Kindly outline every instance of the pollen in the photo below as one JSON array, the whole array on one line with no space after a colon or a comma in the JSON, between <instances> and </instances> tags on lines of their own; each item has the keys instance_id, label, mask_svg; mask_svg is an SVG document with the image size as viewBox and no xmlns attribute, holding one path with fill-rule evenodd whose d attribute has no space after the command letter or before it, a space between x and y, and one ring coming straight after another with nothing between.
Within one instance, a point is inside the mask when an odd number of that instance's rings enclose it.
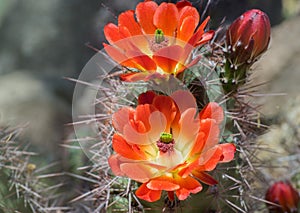
<instances>
[{"instance_id":1,"label":"pollen","mask_svg":"<svg viewBox=\"0 0 300 213\"><path fill-rule=\"evenodd\" d=\"M175 142L173 138L172 134L163 132L160 137L160 138L157 142L157 147L160 149L158 150L164 153L168 152L173 151L174 146Z\"/></svg>"},{"instance_id":2,"label":"pollen","mask_svg":"<svg viewBox=\"0 0 300 213\"><path fill-rule=\"evenodd\" d=\"M155 34L155 41L158 45L159 44L165 40L164 34L162 30L160 29L156 29Z\"/></svg>"},{"instance_id":3,"label":"pollen","mask_svg":"<svg viewBox=\"0 0 300 213\"><path fill-rule=\"evenodd\" d=\"M156 29L154 37L154 39L151 39L150 42L150 48L153 53L164 47L167 47L169 43L169 42L168 38L165 37L163 31L160 29Z\"/></svg>"}]
</instances>

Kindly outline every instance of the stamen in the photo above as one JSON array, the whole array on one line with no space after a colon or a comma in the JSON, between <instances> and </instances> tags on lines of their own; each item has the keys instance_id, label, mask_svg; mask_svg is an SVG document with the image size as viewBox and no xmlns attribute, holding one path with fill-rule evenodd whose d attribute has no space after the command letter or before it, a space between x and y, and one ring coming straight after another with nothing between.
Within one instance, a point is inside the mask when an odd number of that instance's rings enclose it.
<instances>
[{"instance_id":1,"label":"stamen","mask_svg":"<svg viewBox=\"0 0 300 213\"><path fill-rule=\"evenodd\" d=\"M159 44L165 40L163 31L160 29L156 29L155 34L155 41L158 45Z\"/></svg>"},{"instance_id":2,"label":"stamen","mask_svg":"<svg viewBox=\"0 0 300 213\"><path fill-rule=\"evenodd\" d=\"M160 138L157 142L157 146L161 152L165 153L168 152L173 151L174 146L175 142L172 136L172 134L163 132L160 137Z\"/></svg>"},{"instance_id":3,"label":"stamen","mask_svg":"<svg viewBox=\"0 0 300 213\"><path fill-rule=\"evenodd\" d=\"M165 37L163 31L160 29L156 29L154 37L154 39L151 39L150 42L150 48L152 52L155 52L159 50L164 47L167 47L169 43L169 42L168 38Z\"/></svg>"}]
</instances>

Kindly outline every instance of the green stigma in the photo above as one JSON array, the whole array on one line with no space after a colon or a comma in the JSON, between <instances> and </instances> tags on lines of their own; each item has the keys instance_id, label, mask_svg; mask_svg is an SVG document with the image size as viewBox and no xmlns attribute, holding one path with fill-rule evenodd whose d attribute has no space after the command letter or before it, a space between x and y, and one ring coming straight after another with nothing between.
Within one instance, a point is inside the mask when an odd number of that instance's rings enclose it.
<instances>
[{"instance_id":1,"label":"green stigma","mask_svg":"<svg viewBox=\"0 0 300 213\"><path fill-rule=\"evenodd\" d=\"M173 139L172 134L163 132L162 134L161 132L160 141L164 143L169 143L173 141Z\"/></svg>"},{"instance_id":2,"label":"green stigma","mask_svg":"<svg viewBox=\"0 0 300 213\"><path fill-rule=\"evenodd\" d=\"M160 29L156 29L155 34L155 41L158 45L159 44L165 40L163 31Z\"/></svg>"}]
</instances>

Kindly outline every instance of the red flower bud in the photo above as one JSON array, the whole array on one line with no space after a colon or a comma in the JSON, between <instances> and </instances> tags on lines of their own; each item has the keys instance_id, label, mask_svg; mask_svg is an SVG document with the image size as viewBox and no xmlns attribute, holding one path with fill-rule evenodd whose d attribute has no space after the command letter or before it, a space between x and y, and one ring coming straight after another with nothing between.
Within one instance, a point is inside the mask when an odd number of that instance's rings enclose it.
<instances>
[{"instance_id":1,"label":"red flower bud","mask_svg":"<svg viewBox=\"0 0 300 213\"><path fill-rule=\"evenodd\" d=\"M278 205L267 204L269 209L271 213L298 213L297 206L300 200L299 194L288 181L280 181L275 183L268 189L268 190L266 194L266 200L276 204Z\"/></svg>"},{"instance_id":2,"label":"red flower bud","mask_svg":"<svg viewBox=\"0 0 300 213\"><path fill-rule=\"evenodd\" d=\"M258 56L260 56L268 47L270 39L270 24L268 16L263 12L257 9L253 9L246 12L233 22L227 31L226 39L228 58L233 66L237 67L245 63L252 64Z\"/></svg>"}]
</instances>

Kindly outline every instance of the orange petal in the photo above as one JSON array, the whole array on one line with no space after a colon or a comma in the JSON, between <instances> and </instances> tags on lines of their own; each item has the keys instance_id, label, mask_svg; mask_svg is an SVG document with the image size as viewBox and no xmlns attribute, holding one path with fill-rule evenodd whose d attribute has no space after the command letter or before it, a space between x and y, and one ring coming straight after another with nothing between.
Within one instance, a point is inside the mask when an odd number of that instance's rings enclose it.
<instances>
[{"instance_id":1,"label":"orange petal","mask_svg":"<svg viewBox=\"0 0 300 213\"><path fill-rule=\"evenodd\" d=\"M167 122L164 115L161 113L157 111L154 112L153 111L149 117L149 122L151 127L149 131L145 133L141 133L139 132L134 128L130 125L126 125L124 128L124 134L123 134L126 141L133 144L142 145L149 145L155 143L160 138L160 134L165 130Z\"/></svg>"},{"instance_id":2,"label":"orange petal","mask_svg":"<svg viewBox=\"0 0 300 213\"><path fill-rule=\"evenodd\" d=\"M104 28L104 33L105 37L108 41L111 45L112 44L117 41L121 39L119 31L119 27L112 23L107 24Z\"/></svg>"},{"instance_id":3,"label":"orange petal","mask_svg":"<svg viewBox=\"0 0 300 213\"><path fill-rule=\"evenodd\" d=\"M147 76L150 75L148 72L141 72L135 73L137 72L131 72L133 73L128 73L122 74L121 73L120 78L122 81L131 82L141 81L142 80L147 79Z\"/></svg>"},{"instance_id":4,"label":"orange petal","mask_svg":"<svg viewBox=\"0 0 300 213\"><path fill-rule=\"evenodd\" d=\"M182 8L179 14L179 22L177 34L177 37L182 40L187 41L189 40L194 33L195 30L199 22L199 14L196 8L190 6L186 6Z\"/></svg>"},{"instance_id":5,"label":"orange petal","mask_svg":"<svg viewBox=\"0 0 300 213\"><path fill-rule=\"evenodd\" d=\"M126 51L127 55L124 54L126 53L122 53L119 49L110 45L108 45L104 43L104 48L110 57L118 63L124 66L128 67L135 68L142 71L152 71L152 72L156 70L156 64L149 56L142 53L143 52L130 51ZM120 42L120 41L114 44L116 45L120 45L121 43L125 44L125 42Z\"/></svg>"},{"instance_id":6,"label":"orange petal","mask_svg":"<svg viewBox=\"0 0 300 213\"><path fill-rule=\"evenodd\" d=\"M153 101L153 106L161 112L163 113L167 122L166 129L162 131L164 131L169 132L170 130L171 125L178 111L176 106L171 98L167 96L159 95L160 96L156 96Z\"/></svg>"},{"instance_id":7,"label":"orange petal","mask_svg":"<svg viewBox=\"0 0 300 213\"><path fill-rule=\"evenodd\" d=\"M174 192L172 191L168 191L168 197L170 201L174 201L175 197Z\"/></svg>"},{"instance_id":8,"label":"orange petal","mask_svg":"<svg viewBox=\"0 0 300 213\"><path fill-rule=\"evenodd\" d=\"M121 136L117 134L114 134L112 141L112 145L115 152L126 158L134 160L145 160L146 158L145 153L142 152L137 145L131 145L127 143L125 139ZM132 147L135 146L135 148Z\"/></svg>"},{"instance_id":9,"label":"orange petal","mask_svg":"<svg viewBox=\"0 0 300 213\"><path fill-rule=\"evenodd\" d=\"M160 172L159 168L157 168L151 165L141 162L125 162L120 164L120 169L124 175L136 181L141 182L143 183L148 181L153 178Z\"/></svg>"},{"instance_id":10,"label":"orange petal","mask_svg":"<svg viewBox=\"0 0 300 213\"><path fill-rule=\"evenodd\" d=\"M183 48L178 45L172 45L174 46L169 46L161 49L155 52L152 58L160 68L162 68L165 73L174 74L176 74L176 68L177 64L181 61L181 56L182 56L184 51Z\"/></svg>"},{"instance_id":11,"label":"orange petal","mask_svg":"<svg viewBox=\"0 0 300 213\"><path fill-rule=\"evenodd\" d=\"M154 22L154 25L158 28L162 30L165 35L170 36L174 36L175 31L177 27L178 23L179 16L177 7L173 4L171 3L167 3L163 2L165 3L160 4L158 8L156 10L153 18Z\"/></svg>"},{"instance_id":12,"label":"orange petal","mask_svg":"<svg viewBox=\"0 0 300 213\"><path fill-rule=\"evenodd\" d=\"M191 6L187 6L183 7L179 13L179 25L180 27L182 23L186 17L191 16L194 18L195 22L195 26L193 28L195 29L197 26L199 22L199 14L196 8Z\"/></svg>"},{"instance_id":13,"label":"orange petal","mask_svg":"<svg viewBox=\"0 0 300 213\"><path fill-rule=\"evenodd\" d=\"M199 41L204 33L204 30L207 24L210 19L210 17L207 17L201 24L198 28L194 35L189 39L188 43L193 46L196 46L197 42L199 42Z\"/></svg>"},{"instance_id":14,"label":"orange petal","mask_svg":"<svg viewBox=\"0 0 300 213\"><path fill-rule=\"evenodd\" d=\"M196 115L197 112L195 108L190 108L183 113L182 114L179 123L180 128L180 132L178 134L174 132L174 138L176 142L175 145L176 149L180 150L182 153L184 157L190 152L194 145L200 128L200 121Z\"/></svg>"},{"instance_id":15,"label":"orange petal","mask_svg":"<svg viewBox=\"0 0 300 213\"><path fill-rule=\"evenodd\" d=\"M199 167L197 169L201 171L210 171L214 169L215 169L216 165L221 161L223 152L221 147L217 146L213 148L209 150L208 150L204 153L202 153L198 161L198 163Z\"/></svg>"},{"instance_id":16,"label":"orange petal","mask_svg":"<svg viewBox=\"0 0 300 213\"><path fill-rule=\"evenodd\" d=\"M211 176L205 172L202 172L200 171L195 170L191 173L196 177L202 182L208 185L214 185L218 184L218 181L217 181Z\"/></svg>"},{"instance_id":17,"label":"orange petal","mask_svg":"<svg viewBox=\"0 0 300 213\"><path fill-rule=\"evenodd\" d=\"M190 158L193 159L194 157L194 155L196 155L200 153L202 151L206 141L205 134L204 132L200 132L197 136L196 141L194 144L192 149L190 153L189 154Z\"/></svg>"},{"instance_id":18,"label":"orange petal","mask_svg":"<svg viewBox=\"0 0 300 213\"><path fill-rule=\"evenodd\" d=\"M138 102L139 106L141 104L152 104L153 100L156 96L156 93L152 91L147 91L147 92L140 94L138 98Z\"/></svg>"},{"instance_id":19,"label":"orange petal","mask_svg":"<svg viewBox=\"0 0 300 213\"><path fill-rule=\"evenodd\" d=\"M180 185L180 189L176 190L176 194L179 200L184 200L191 194L189 193L193 193L195 194L201 191L202 190L202 186L198 181L193 178L189 176L185 177L187 178L182 178L180 177L176 178L176 182Z\"/></svg>"},{"instance_id":20,"label":"orange petal","mask_svg":"<svg viewBox=\"0 0 300 213\"><path fill-rule=\"evenodd\" d=\"M211 40L214 36L215 32L212 30L211 30L207 32L202 35L200 39L196 44L195 46L198 46L206 43Z\"/></svg>"},{"instance_id":21,"label":"orange petal","mask_svg":"<svg viewBox=\"0 0 300 213\"><path fill-rule=\"evenodd\" d=\"M192 6L192 5L189 1L185 0L180 0L182 1L178 1L176 4L176 8L177 7L179 11L186 6Z\"/></svg>"},{"instance_id":22,"label":"orange petal","mask_svg":"<svg viewBox=\"0 0 300 213\"><path fill-rule=\"evenodd\" d=\"M150 129L150 125L149 120L150 114L156 110L153 106L148 104L143 104L145 105L138 105L136 109L136 111L134 117L135 121L141 121L143 124L145 128L143 131L140 131L137 129L138 132L143 132L141 133L148 132Z\"/></svg>"},{"instance_id":23,"label":"orange petal","mask_svg":"<svg viewBox=\"0 0 300 213\"><path fill-rule=\"evenodd\" d=\"M201 58L201 56L197 56L196 58L192 60L189 64L186 65L181 67L177 72L178 75L180 73L183 72L189 68L190 68L198 63ZM185 56L187 57L183 56L182 60L183 58L183 65L184 63L184 58L185 60L188 56L189 55Z\"/></svg>"},{"instance_id":24,"label":"orange petal","mask_svg":"<svg viewBox=\"0 0 300 213\"><path fill-rule=\"evenodd\" d=\"M128 67L139 69L140 66L132 59L129 58L123 53L118 49L117 48L107 44L103 43L104 48L107 53L113 60L122 65Z\"/></svg>"},{"instance_id":25,"label":"orange petal","mask_svg":"<svg viewBox=\"0 0 300 213\"><path fill-rule=\"evenodd\" d=\"M227 162L231 161L234 157L235 151L236 153L236 148L234 144L228 143L224 143L226 144L220 144L219 146L222 148L223 152L223 157L221 161L222 162Z\"/></svg>"},{"instance_id":26,"label":"orange petal","mask_svg":"<svg viewBox=\"0 0 300 213\"><path fill-rule=\"evenodd\" d=\"M131 35L131 36L138 35L142 34L141 29L139 25L136 21L134 17L134 11L132 10L128 10L128 11L121 13L118 18L118 22L119 26L123 26L127 28Z\"/></svg>"},{"instance_id":27,"label":"orange petal","mask_svg":"<svg viewBox=\"0 0 300 213\"><path fill-rule=\"evenodd\" d=\"M188 109L191 108L197 108L196 100L195 99L192 93L188 91L184 90L179 90L171 94L171 97L174 101L179 109L180 113L182 113Z\"/></svg>"},{"instance_id":28,"label":"orange petal","mask_svg":"<svg viewBox=\"0 0 300 213\"><path fill-rule=\"evenodd\" d=\"M211 102L205 106L200 113L200 120L205 119L210 118L208 119L213 119L215 120L217 124L219 124L223 121L224 117L223 109L218 104L214 102Z\"/></svg>"},{"instance_id":29,"label":"orange petal","mask_svg":"<svg viewBox=\"0 0 300 213\"><path fill-rule=\"evenodd\" d=\"M125 174L121 171L120 166L121 162L120 161L120 155L118 154L114 155L113 155L109 157L108 162L111 169L114 175L119 176L125 176Z\"/></svg>"},{"instance_id":30,"label":"orange petal","mask_svg":"<svg viewBox=\"0 0 300 213\"><path fill-rule=\"evenodd\" d=\"M177 38L183 41L187 41L191 38L194 33L194 31L196 27L196 22L193 16L187 16L182 22L178 29L177 34Z\"/></svg>"},{"instance_id":31,"label":"orange petal","mask_svg":"<svg viewBox=\"0 0 300 213\"><path fill-rule=\"evenodd\" d=\"M178 171L178 175L182 177L183 178L185 178L190 175L192 171L196 169L198 166L199 168L197 158L194 162L187 164L183 165L183 166L179 172Z\"/></svg>"},{"instance_id":32,"label":"orange petal","mask_svg":"<svg viewBox=\"0 0 300 213\"><path fill-rule=\"evenodd\" d=\"M219 140L219 136L220 132L219 127L216 123L215 120L209 119L204 119L206 120L201 120L200 128L200 132L203 132L205 135L203 139L204 147L200 151L204 152L218 144Z\"/></svg>"},{"instance_id":33,"label":"orange petal","mask_svg":"<svg viewBox=\"0 0 300 213\"><path fill-rule=\"evenodd\" d=\"M151 189L152 190L161 190L172 191L176 190L180 188L178 184L175 183L173 178L165 176L160 176L162 177L159 177L149 181L147 184L147 188Z\"/></svg>"},{"instance_id":34,"label":"orange petal","mask_svg":"<svg viewBox=\"0 0 300 213\"><path fill-rule=\"evenodd\" d=\"M136 51L126 51L126 55L132 60L139 66L139 70L150 72L152 71L153 73L156 69L156 63L147 55L138 50L134 50Z\"/></svg>"},{"instance_id":35,"label":"orange petal","mask_svg":"<svg viewBox=\"0 0 300 213\"><path fill-rule=\"evenodd\" d=\"M141 199L145 200L149 202L153 202L159 200L161 196L161 192L163 191L159 190L151 190L147 188L146 183L143 183L136 191L136 196Z\"/></svg>"},{"instance_id":36,"label":"orange petal","mask_svg":"<svg viewBox=\"0 0 300 213\"><path fill-rule=\"evenodd\" d=\"M147 1L149 2L143 2L138 4L136 8L136 15L137 19L143 30L146 34L154 34L156 29L156 28L153 22L153 17L155 12L158 7L158 6L155 2L151 1Z\"/></svg>"},{"instance_id":37,"label":"orange petal","mask_svg":"<svg viewBox=\"0 0 300 213\"><path fill-rule=\"evenodd\" d=\"M134 110L132 108L126 107L124 107L122 108L113 114L112 118L112 122L113 126L119 133L123 134L123 132L125 125L127 125L131 119L133 119Z\"/></svg>"},{"instance_id":38,"label":"orange petal","mask_svg":"<svg viewBox=\"0 0 300 213\"><path fill-rule=\"evenodd\" d=\"M159 152L159 154L157 156L156 162L157 164L165 167L169 169L167 170L173 170L176 168L178 168L178 165L182 165L183 161L184 163L184 157L183 159L182 153L175 148L172 151L168 152Z\"/></svg>"}]
</instances>

